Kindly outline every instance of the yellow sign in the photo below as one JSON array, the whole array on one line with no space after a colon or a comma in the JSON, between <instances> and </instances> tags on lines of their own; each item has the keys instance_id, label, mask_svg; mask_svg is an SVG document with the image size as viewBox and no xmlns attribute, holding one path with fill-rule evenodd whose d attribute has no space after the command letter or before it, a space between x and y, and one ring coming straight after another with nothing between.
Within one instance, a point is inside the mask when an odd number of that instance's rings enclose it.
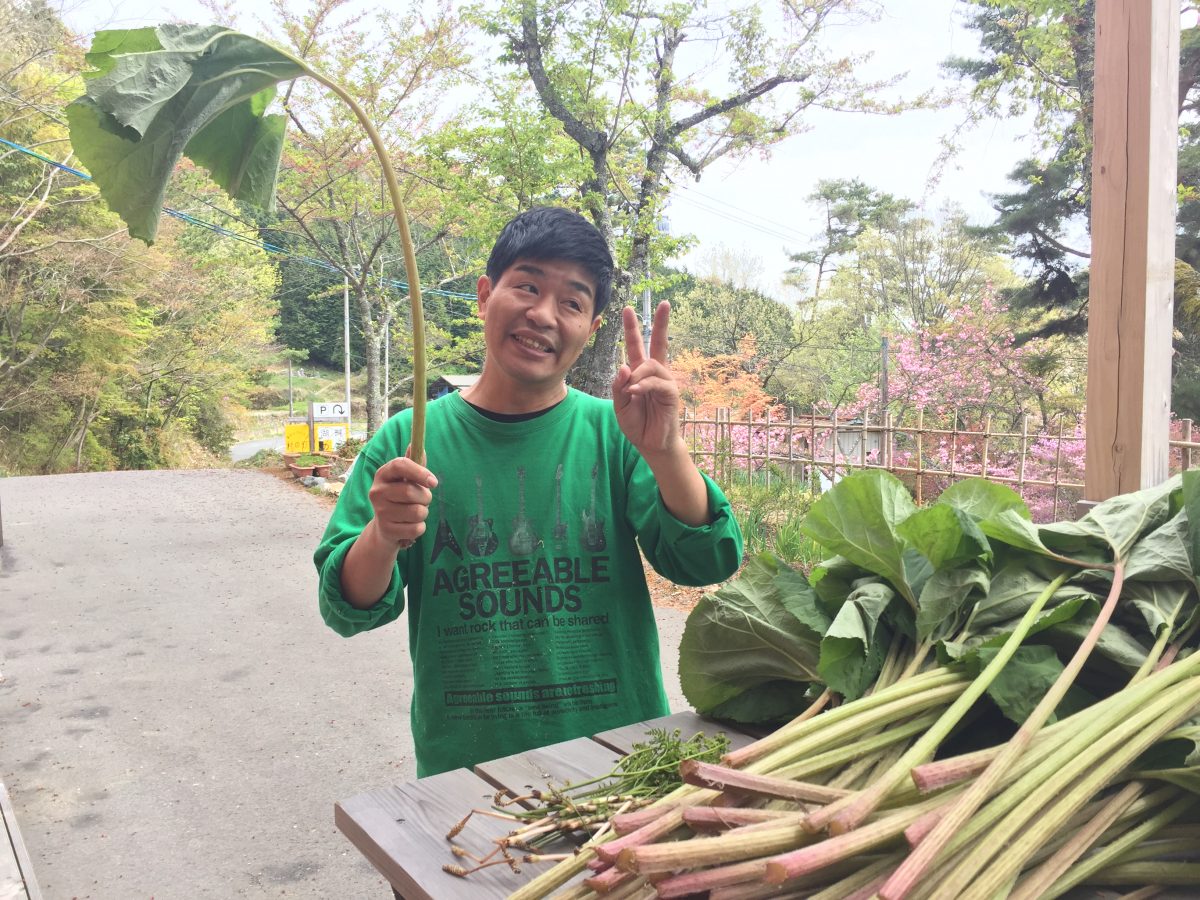
<instances>
[{"instance_id":1,"label":"yellow sign","mask_svg":"<svg viewBox=\"0 0 1200 900\"><path fill-rule=\"evenodd\" d=\"M307 423L285 424L285 453L309 453L311 448L309 427Z\"/></svg>"},{"instance_id":2,"label":"yellow sign","mask_svg":"<svg viewBox=\"0 0 1200 900\"><path fill-rule=\"evenodd\" d=\"M326 425L318 423L316 426L317 450L335 452L345 443L348 433L348 426L343 424L339 425Z\"/></svg>"}]
</instances>

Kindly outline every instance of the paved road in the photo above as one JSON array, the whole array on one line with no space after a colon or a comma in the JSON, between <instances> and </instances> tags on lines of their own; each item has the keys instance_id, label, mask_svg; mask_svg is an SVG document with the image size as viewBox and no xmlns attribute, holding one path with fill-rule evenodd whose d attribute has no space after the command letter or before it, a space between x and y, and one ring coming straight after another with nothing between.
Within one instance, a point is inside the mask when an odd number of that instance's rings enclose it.
<instances>
[{"instance_id":1,"label":"paved road","mask_svg":"<svg viewBox=\"0 0 1200 900\"><path fill-rule=\"evenodd\" d=\"M238 462L248 459L262 450L272 450L282 453L285 447L285 439L281 436L245 442L232 445L230 449L230 458L232 462Z\"/></svg>"},{"instance_id":2,"label":"paved road","mask_svg":"<svg viewBox=\"0 0 1200 900\"><path fill-rule=\"evenodd\" d=\"M310 554L329 512L323 500L255 470L117 473L0 479L4 545L0 550L0 779L7 785L46 900L109 900L249 897L390 898L383 881L331 823L334 800L415 775L407 717L411 671L402 624L344 641L325 628L316 612ZM673 668L683 615L659 611L673 708L684 709Z\"/></svg>"}]
</instances>

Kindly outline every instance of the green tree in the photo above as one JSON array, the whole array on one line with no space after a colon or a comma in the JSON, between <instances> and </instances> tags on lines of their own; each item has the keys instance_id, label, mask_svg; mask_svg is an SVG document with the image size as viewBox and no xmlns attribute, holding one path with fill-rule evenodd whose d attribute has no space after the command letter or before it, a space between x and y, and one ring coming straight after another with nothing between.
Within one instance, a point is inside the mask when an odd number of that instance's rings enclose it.
<instances>
[{"instance_id":1,"label":"green tree","mask_svg":"<svg viewBox=\"0 0 1200 900\"><path fill-rule=\"evenodd\" d=\"M406 299L385 285L395 274L401 252L393 212L376 159L352 113L307 78L289 85L281 100L292 123L279 182L279 206L286 216L287 226L266 230L272 241L323 262L329 270L316 273L290 267L281 298L288 302L280 334L286 346L313 351L313 358L329 361L331 345L341 346L342 292L348 292L359 341L360 359L366 370L366 416L369 433L381 426L387 411L382 368L385 342L398 318L398 303ZM441 190L423 178L420 138L435 115L453 71L464 62L460 24L445 4L426 18L415 5L406 10L346 19L347 0L315 0L303 9L276 2L273 41L343 84L358 100L383 137L389 154L406 173L405 196L423 274L427 260L440 254L439 243L452 232L456 219Z\"/></svg>"},{"instance_id":2,"label":"green tree","mask_svg":"<svg viewBox=\"0 0 1200 900\"><path fill-rule=\"evenodd\" d=\"M653 5L628 3L506 0L498 17L481 12L484 25L504 38L509 61L521 67L545 109L559 122L588 168L567 199L587 212L615 251L619 267L613 309L571 376L573 384L593 394L607 395L616 360L619 309L648 281L656 263L674 251L673 239L656 230L672 179L699 178L713 162L763 152L803 127L802 113L811 106L846 109L892 109L877 99L882 83L863 83L854 76L855 58L834 58L821 44L825 28L861 14L860 5L852 0L827 0L781 5L778 19L770 19L754 3L715 13L699 2Z\"/></svg>"},{"instance_id":3,"label":"green tree","mask_svg":"<svg viewBox=\"0 0 1200 900\"><path fill-rule=\"evenodd\" d=\"M819 299L827 278L836 272L838 263L853 252L856 242L867 228L888 228L914 207L911 202L877 190L858 179L824 179L817 182L816 189L805 198L816 205L822 212L823 224L818 246L789 256L791 261L802 265L791 272L797 274L807 267L815 267L812 296Z\"/></svg>"},{"instance_id":4,"label":"green tree","mask_svg":"<svg viewBox=\"0 0 1200 900\"><path fill-rule=\"evenodd\" d=\"M990 116L1008 116L1032 112L1043 150L1038 156L1022 161L1010 175L1016 190L995 197L998 218L994 229L1012 237L1014 254L1029 263L1033 274L1026 286L1012 292L1011 298L1017 306L1053 313L1040 319L1039 328L1026 330L1024 338L1057 333L1082 333L1086 326L1088 240L1084 237L1090 226L1092 111L1094 96L1095 0L963 0L974 12L968 23L980 35L981 57L950 59L945 66L969 85L968 118L976 122ZM1179 109L1182 118L1180 184L1189 185L1190 149L1196 140L1192 127L1200 98L1200 26L1182 30ZM1198 245L1194 224L1200 213L1200 198L1185 187L1181 192L1177 255L1186 261ZM1196 9L1193 3L1184 3L1185 11Z\"/></svg>"},{"instance_id":5,"label":"green tree","mask_svg":"<svg viewBox=\"0 0 1200 900\"><path fill-rule=\"evenodd\" d=\"M25 472L185 464L227 449L232 419L245 393L246 378L272 320L273 269L259 249L172 222L161 245L149 249L132 242L89 182L28 154L9 149L0 160L0 331L0 467ZM7 37L0 49L0 133L56 162L75 166L61 108L81 90L77 73L85 65L76 43L45 3L29 0L0 8L0 25ZM191 208L214 188L194 173L186 173L170 201L178 208Z\"/></svg>"}]
</instances>

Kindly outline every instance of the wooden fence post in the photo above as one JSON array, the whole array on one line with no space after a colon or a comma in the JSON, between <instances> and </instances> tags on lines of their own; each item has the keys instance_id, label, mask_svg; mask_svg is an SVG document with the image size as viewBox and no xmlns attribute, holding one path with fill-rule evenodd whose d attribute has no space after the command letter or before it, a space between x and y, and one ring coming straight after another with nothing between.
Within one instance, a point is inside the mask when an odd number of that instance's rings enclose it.
<instances>
[{"instance_id":1,"label":"wooden fence post","mask_svg":"<svg viewBox=\"0 0 1200 900\"><path fill-rule=\"evenodd\" d=\"M811 458L809 470L810 484L811 485L815 477L819 486L819 478L816 474L817 466L816 422L816 417L815 408L810 408L810 446L809 455Z\"/></svg>"},{"instance_id":2,"label":"wooden fence post","mask_svg":"<svg viewBox=\"0 0 1200 900\"><path fill-rule=\"evenodd\" d=\"M917 463L915 501L918 506L922 505L923 501L923 438L924 434L923 423L923 408L917 410L916 437Z\"/></svg>"},{"instance_id":3,"label":"wooden fence post","mask_svg":"<svg viewBox=\"0 0 1200 900\"><path fill-rule=\"evenodd\" d=\"M836 409L831 416L832 430L832 481L836 483L837 479L839 450L838 431L838 414Z\"/></svg>"},{"instance_id":4,"label":"wooden fence post","mask_svg":"<svg viewBox=\"0 0 1200 900\"><path fill-rule=\"evenodd\" d=\"M765 416L766 435L765 456L765 485L769 491L771 484L771 411L768 406Z\"/></svg>"},{"instance_id":5,"label":"wooden fence post","mask_svg":"<svg viewBox=\"0 0 1200 900\"><path fill-rule=\"evenodd\" d=\"M1185 443L1189 445L1192 441L1192 429L1193 421L1190 418L1182 420L1183 428L1183 439ZM1181 455L1181 467L1183 471L1189 470L1191 466L1191 446L1185 446Z\"/></svg>"},{"instance_id":6,"label":"wooden fence post","mask_svg":"<svg viewBox=\"0 0 1200 900\"><path fill-rule=\"evenodd\" d=\"M956 476L957 456L958 428L959 411L956 407L953 413L953 418L951 430L950 476L952 480Z\"/></svg>"},{"instance_id":7,"label":"wooden fence post","mask_svg":"<svg viewBox=\"0 0 1200 900\"><path fill-rule=\"evenodd\" d=\"M1020 496L1024 497L1024 484L1026 465L1026 459L1028 443L1028 415L1023 413L1022 418L1021 444L1018 475L1017 491Z\"/></svg>"},{"instance_id":8,"label":"wooden fence post","mask_svg":"<svg viewBox=\"0 0 1200 900\"><path fill-rule=\"evenodd\" d=\"M985 417L985 427L981 466L981 476L987 478L990 445L990 441L992 430L992 417L989 415Z\"/></svg>"},{"instance_id":9,"label":"wooden fence post","mask_svg":"<svg viewBox=\"0 0 1200 900\"><path fill-rule=\"evenodd\" d=\"M1058 510L1060 491L1059 483L1060 477L1064 423L1065 419L1060 415L1059 420L1058 435L1054 473L1053 519L1058 519Z\"/></svg>"}]
</instances>

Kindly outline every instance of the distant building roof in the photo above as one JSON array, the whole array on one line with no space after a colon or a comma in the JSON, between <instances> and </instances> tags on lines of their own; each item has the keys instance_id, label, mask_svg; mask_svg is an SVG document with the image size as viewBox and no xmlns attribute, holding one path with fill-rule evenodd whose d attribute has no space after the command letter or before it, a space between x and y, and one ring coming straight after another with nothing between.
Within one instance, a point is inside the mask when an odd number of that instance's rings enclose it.
<instances>
[{"instance_id":1,"label":"distant building roof","mask_svg":"<svg viewBox=\"0 0 1200 900\"><path fill-rule=\"evenodd\" d=\"M480 378L480 374L471 374L467 375L444 375L437 378L430 384L427 394L427 398L432 400L450 393L462 390L475 384Z\"/></svg>"}]
</instances>

